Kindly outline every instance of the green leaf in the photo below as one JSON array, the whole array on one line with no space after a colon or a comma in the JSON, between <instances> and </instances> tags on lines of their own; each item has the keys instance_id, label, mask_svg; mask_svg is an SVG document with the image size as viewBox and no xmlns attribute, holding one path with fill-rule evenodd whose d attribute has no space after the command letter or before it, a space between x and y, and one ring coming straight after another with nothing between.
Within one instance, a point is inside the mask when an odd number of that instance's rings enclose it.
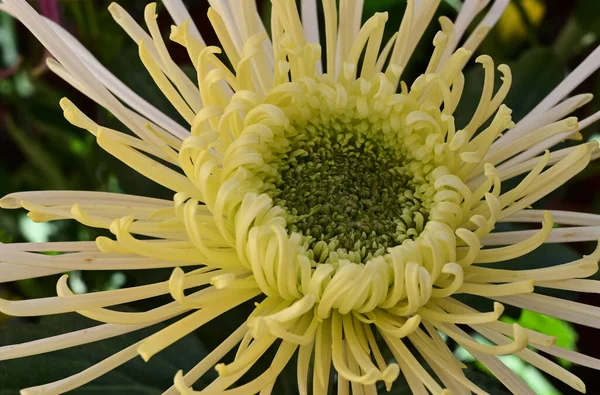
<instances>
[{"instance_id":1,"label":"green leaf","mask_svg":"<svg viewBox=\"0 0 600 395\"><path fill-rule=\"evenodd\" d=\"M559 319L524 309L518 321L521 326L537 331L542 331L546 334L557 338L556 345L570 350L574 350L578 337L577 333L570 324Z\"/></svg>"},{"instance_id":2,"label":"green leaf","mask_svg":"<svg viewBox=\"0 0 600 395\"><path fill-rule=\"evenodd\" d=\"M571 324L559 319L528 310L523 310L517 323L526 328L547 334L547 335L556 337L556 345L571 350L575 350L578 338L578 334ZM572 362L562 359L558 359L562 366L568 367L572 366Z\"/></svg>"},{"instance_id":3,"label":"green leaf","mask_svg":"<svg viewBox=\"0 0 600 395\"><path fill-rule=\"evenodd\" d=\"M511 89L504 103L513 110L513 120L517 121L521 119L541 101L563 80L566 75L566 66L554 53L550 48L544 47L535 47L523 53L516 62L509 64L511 68L513 79Z\"/></svg>"},{"instance_id":4,"label":"green leaf","mask_svg":"<svg viewBox=\"0 0 600 395\"><path fill-rule=\"evenodd\" d=\"M35 167L52 186L57 189L66 189L67 183L56 160L37 142L29 137L25 131L18 127L11 117L6 117L6 130L9 134L15 143L22 151L27 158L28 163Z\"/></svg>"},{"instance_id":5,"label":"green leaf","mask_svg":"<svg viewBox=\"0 0 600 395\"><path fill-rule=\"evenodd\" d=\"M8 13L2 12L0 15L0 58L2 61L4 67L12 65L19 59L19 52L17 46L17 36L15 26L15 20Z\"/></svg>"},{"instance_id":6,"label":"green leaf","mask_svg":"<svg viewBox=\"0 0 600 395\"><path fill-rule=\"evenodd\" d=\"M0 243L8 243L12 242L12 237L6 230L2 229L0 229Z\"/></svg>"},{"instance_id":7,"label":"green leaf","mask_svg":"<svg viewBox=\"0 0 600 395\"><path fill-rule=\"evenodd\" d=\"M597 34L600 34L600 2L596 0L579 0L576 6L573 14L576 20L580 26L584 26L586 30L590 30Z\"/></svg>"}]
</instances>

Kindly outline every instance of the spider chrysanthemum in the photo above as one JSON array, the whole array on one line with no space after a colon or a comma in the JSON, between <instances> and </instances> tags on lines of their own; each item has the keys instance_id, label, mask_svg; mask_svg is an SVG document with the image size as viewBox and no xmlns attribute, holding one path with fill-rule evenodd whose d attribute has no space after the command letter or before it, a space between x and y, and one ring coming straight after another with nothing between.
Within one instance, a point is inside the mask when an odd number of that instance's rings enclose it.
<instances>
[{"instance_id":1,"label":"spider chrysanthemum","mask_svg":"<svg viewBox=\"0 0 600 395\"><path fill-rule=\"evenodd\" d=\"M140 98L110 74L68 32L39 16L24 0L4 0L2 8L19 18L54 55L50 69L112 113L133 135L99 126L66 98L60 103L67 120L95 135L100 146L136 171L174 192L173 200L95 192L54 191L13 193L0 201L3 208L25 208L36 222L71 218L89 226L108 229L114 236L87 242L0 245L0 280L10 281L78 270L174 268L170 279L151 285L78 295L69 290L66 274L58 281L56 297L19 301L0 300L0 312L18 317L75 312L105 324L80 331L0 348L0 358L5 360L71 347L131 332L177 317L174 323L96 365L63 380L24 390L23 394L56 394L74 389L139 355L146 360L237 305L253 300L257 306L237 330L189 372L178 374L167 393L197 393L191 387L213 367L220 376L198 393L215 394L269 394L280 372L295 358L299 393L326 394L333 380L339 394L376 394L403 376L414 394L485 394L464 373L441 334L467 349L515 395L534 393L496 357L511 353L584 393L585 385L573 374L535 350L598 369L600 361L554 345L554 337L499 321L505 303L599 329L600 308L535 293L538 287L598 293L598 282L584 279L597 272L600 250L575 261L533 270L500 270L492 264L526 255L544 243L596 240L600 216L560 211L544 212L530 207L582 170L598 153L597 143L580 144L552 152L546 151L596 120L598 114L579 122L568 114L590 101L591 95L566 96L600 65L600 50L595 51L516 126L509 108L502 104L511 86L511 69L500 64L501 86L495 86L495 64L488 55L475 58L485 71L480 101L469 122L458 125L452 115L460 102L465 80L462 71L509 1L466 0L455 24L443 17L426 70L410 84L403 80L403 71L433 16L440 0L411 0L395 36L383 42L387 13L374 14L361 26L362 0L302 0L300 11L293 0L272 0L270 28L264 27L253 0L212 1L208 16L222 47L207 46L179 0L163 0L175 23L170 38L187 49L198 78L194 83L171 59L156 21L155 4L148 5L145 12L146 32L117 3L109 6L114 19L138 44L142 64L188 125L181 126ZM109 307L170 293L174 301L145 312L123 312ZM457 300L456 294L478 295L495 301L493 310L480 312ZM539 222L540 230L493 232L498 222ZM277 352L269 368L237 383L270 348ZM462 37L474 18L485 9L485 16L465 41ZM488 339L491 345L475 341L474 332ZM318 12L321 8L324 31L319 32ZM504 181L518 179L510 189ZM384 359L383 347L394 356ZM224 358L236 348L235 359Z\"/></svg>"}]
</instances>

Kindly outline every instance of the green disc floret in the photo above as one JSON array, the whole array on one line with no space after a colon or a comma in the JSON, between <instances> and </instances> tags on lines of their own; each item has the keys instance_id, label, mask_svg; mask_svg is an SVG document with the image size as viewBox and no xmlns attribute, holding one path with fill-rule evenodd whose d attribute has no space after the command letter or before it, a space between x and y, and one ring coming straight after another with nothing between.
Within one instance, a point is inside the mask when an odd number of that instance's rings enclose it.
<instances>
[{"instance_id":1,"label":"green disc floret","mask_svg":"<svg viewBox=\"0 0 600 395\"><path fill-rule=\"evenodd\" d=\"M413 173L407 163L411 161L398 145L391 146L381 139L365 137L364 133L327 130L322 127L312 125L301 134L308 137L292 141L286 154L278 155L277 163L273 164L277 171L274 188L269 190L275 204L283 208L287 215L287 227L289 232L297 232L304 236L309 253L316 262L326 262L344 258L358 263L386 253L387 248L401 244L405 239L414 239L421 232L428 217L428 204L423 203L419 188L422 183Z\"/></svg>"}]
</instances>

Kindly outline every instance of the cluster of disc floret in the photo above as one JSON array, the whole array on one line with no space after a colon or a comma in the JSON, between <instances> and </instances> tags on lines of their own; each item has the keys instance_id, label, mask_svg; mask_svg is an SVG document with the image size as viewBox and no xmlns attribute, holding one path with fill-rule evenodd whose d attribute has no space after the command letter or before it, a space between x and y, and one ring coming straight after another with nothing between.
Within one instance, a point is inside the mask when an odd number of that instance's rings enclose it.
<instances>
[{"instance_id":1,"label":"cluster of disc floret","mask_svg":"<svg viewBox=\"0 0 600 395\"><path fill-rule=\"evenodd\" d=\"M287 216L287 227L290 232L298 232L307 238L308 247L313 253L313 259L318 262L336 261L341 257L357 263L385 253L388 248L401 244L407 238L415 238L422 231L428 215L428 204L424 204L421 186L426 184L422 172L412 173L413 167L403 149L391 145L399 145L397 139L385 141L383 133L369 128L363 131L357 130L353 123L332 122L325 124L307 124L302 132L294 136L287 152L281 155L273 165L277 172L273 189L269 191L275 203L285 209Z\"/></svg>"}]
</instances>

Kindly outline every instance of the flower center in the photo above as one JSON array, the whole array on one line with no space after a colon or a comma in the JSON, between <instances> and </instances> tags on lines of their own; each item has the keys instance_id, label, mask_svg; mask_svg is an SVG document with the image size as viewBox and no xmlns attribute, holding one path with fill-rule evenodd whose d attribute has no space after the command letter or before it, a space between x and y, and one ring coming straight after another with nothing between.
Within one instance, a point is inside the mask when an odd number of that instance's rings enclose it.
<instances>
[{"instance_id":1,"label":"flower center","mask_svg":"<svg viewBox=\"0 0 600 395\"><path fill-rule=\"evenodd\" d=\"M312 258L319 263L335 261L342 258L358 263L386 253L387 248L399 245L408 238L414 239L422 231L428 216L428 208L423 203L419 188L422 184L410 168L410 163L402 149L373 136L376 131L361 132L347 129L335 130L311 124L303 127L302 138L292 142L286 154L278 156L276 186L270 193L275 203L286 211L288 232L296 232L304 236L307 249L312 252Z\"/></svg>"}]
</instances>

